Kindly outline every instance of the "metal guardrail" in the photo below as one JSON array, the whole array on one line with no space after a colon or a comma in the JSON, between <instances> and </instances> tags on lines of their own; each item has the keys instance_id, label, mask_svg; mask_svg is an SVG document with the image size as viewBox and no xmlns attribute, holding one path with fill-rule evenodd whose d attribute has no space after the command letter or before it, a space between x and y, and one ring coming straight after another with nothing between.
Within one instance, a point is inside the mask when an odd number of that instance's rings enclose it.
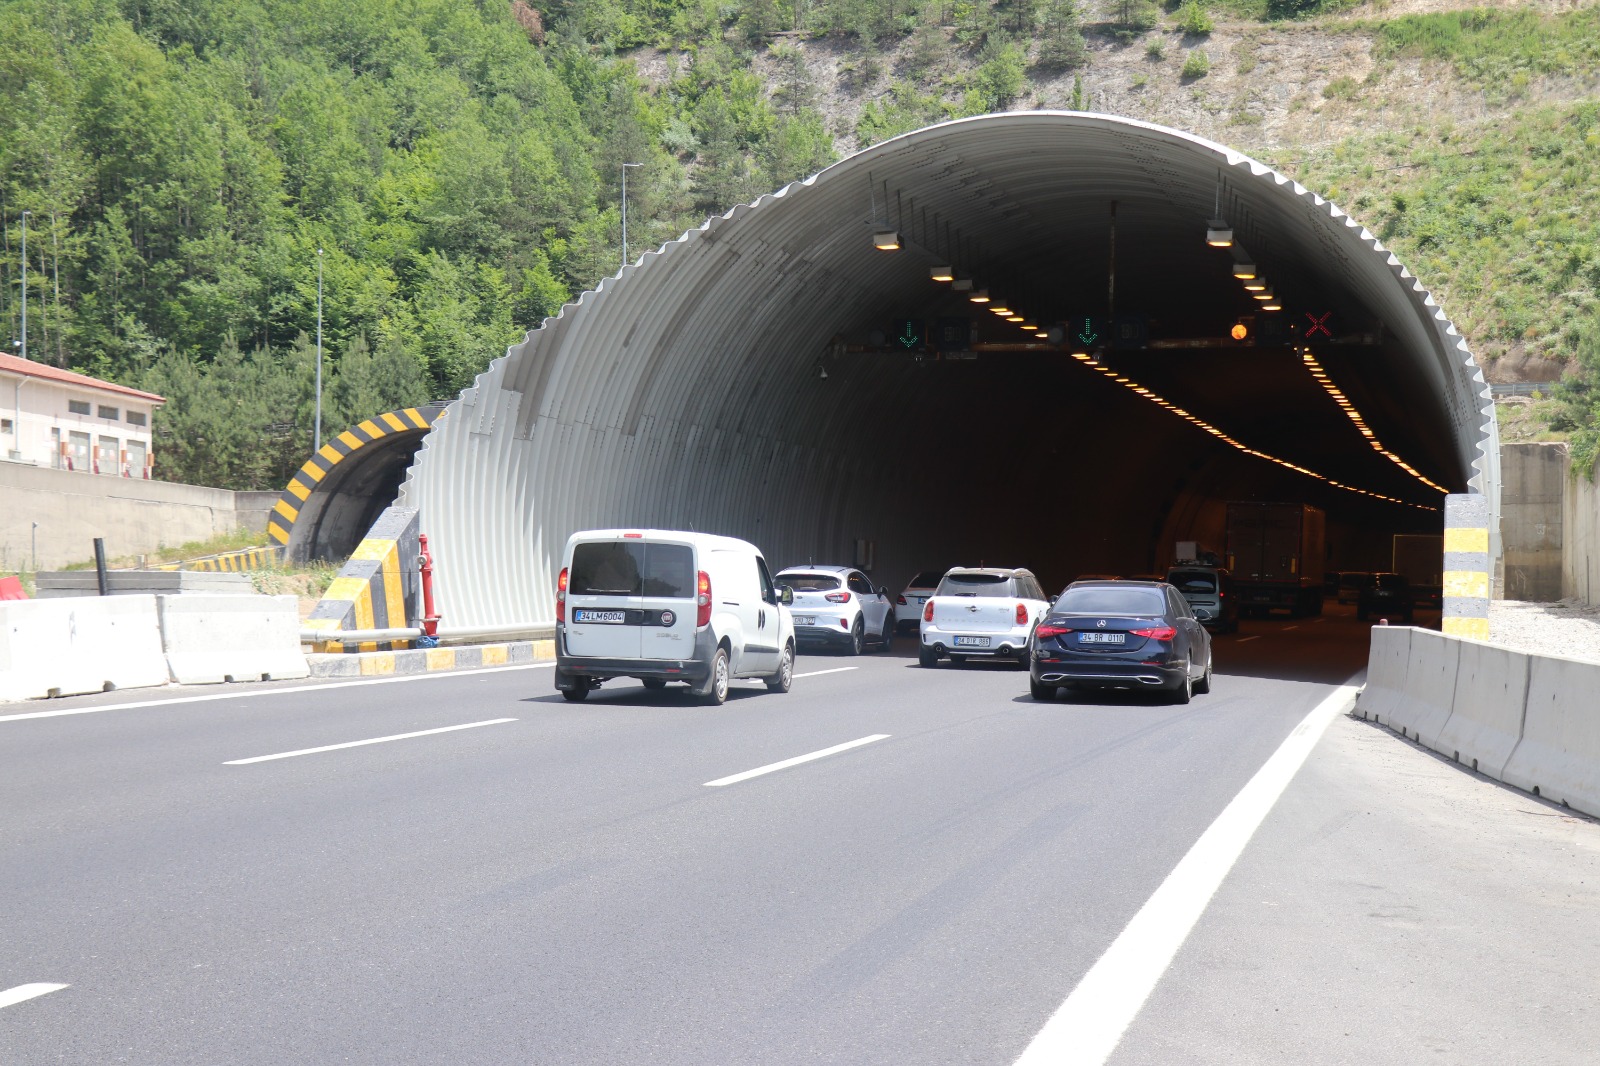
<instances>
[{"instance_id":1,"label":"metal guardrail","mask_svg":"<svg viewBox=\"0 0 1600 1066\"><path fill-rule=\"evenodd\" d=\"M1539 394L1549 396L1560 382L1516 382L1514 383L1491 383L1490 387L1492 396L1496 397L1513 395L1517 396Z\"/></svg>"}]
</instances>

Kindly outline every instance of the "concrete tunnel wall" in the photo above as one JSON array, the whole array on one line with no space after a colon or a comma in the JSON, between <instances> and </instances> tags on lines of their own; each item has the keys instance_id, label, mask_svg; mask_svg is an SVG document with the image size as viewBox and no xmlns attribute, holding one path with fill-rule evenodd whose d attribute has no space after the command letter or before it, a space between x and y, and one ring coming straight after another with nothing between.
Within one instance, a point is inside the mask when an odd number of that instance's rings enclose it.
<instances>
[{"instance_id":1,"label":"concrete tunnel wall","mask_svg":"<svg viewBox=\"0 0 1600 1066\"><path fill-rule=\"evenodd\" d=\"M1119 446L1117 469L1157 475L1086 478L1045 501L1020 491L1031 448L1056 433L1116 433L1128 406L1027 361L998 359L936 376L906 359L836 354L829 341L929 305L927 265L948 257L872 251L872 223L894 210L873 200L881 188L916 200L912 216L929 211L967 233L983 232L992 274L1027 258L1041 203L1078 186L1097 195L1109 187L1134 209L1203 224L1224 188L1226 216L1259 244L1303 257L1306 285L1339 286L1382 318L1412 386L1407 402L1426 420L1452 490L1497 494L1495 427L1488 391L1467 350L1430 297L1376 239L1332 205L1244 155L1187 134L1108 115L1030 111L959 120L898 137L718 218L630 264L514 346L451 405L429 434L401 491L401 504L419 509L434 552L439 600L448 625L550 621L561 550L574 529L618 526L695 529L740 536L760 545L774 568L809 560L853 563L858 538L876 544L875 581L896 583L920 567L968 562L1036 566L1046 553L1074 554L1089 571L1104 557L1141 570L1116 541L1160 537L1173 510L1199 510L1177 456L1196 447L1187 424L1166 419ZM1212 485L1220 462L1239 489L1299 499L1296 476L1253 460L1228 456L1204 462ZM957 455L940 447L944 440L965 441Z\"/></svg>"}]
</instances>

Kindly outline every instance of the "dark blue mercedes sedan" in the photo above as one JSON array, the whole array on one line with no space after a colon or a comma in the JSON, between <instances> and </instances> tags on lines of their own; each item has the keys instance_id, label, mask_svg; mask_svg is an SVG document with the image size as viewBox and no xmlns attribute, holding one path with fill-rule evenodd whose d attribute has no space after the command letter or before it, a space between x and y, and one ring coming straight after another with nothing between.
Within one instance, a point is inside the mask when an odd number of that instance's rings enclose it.
<instances>
[{"instance_id":1,"label":"dark blue mercedes sedan","mask_svg":"<svg viewBox=\"0 0 1600 1066\"><path fill-rule=\"evenodd\" d=\"M1186 705L1193 694L1210 692L1212 677L1212 639L1183 598L1169 583L1152 581L1079 581L1068 586L1037 625L1030 641L1030 692L1035 700L1053 700L1058 692L1089 688L1148 689L1166 692L1173 702Z\"/></svg>"}]
</instances>

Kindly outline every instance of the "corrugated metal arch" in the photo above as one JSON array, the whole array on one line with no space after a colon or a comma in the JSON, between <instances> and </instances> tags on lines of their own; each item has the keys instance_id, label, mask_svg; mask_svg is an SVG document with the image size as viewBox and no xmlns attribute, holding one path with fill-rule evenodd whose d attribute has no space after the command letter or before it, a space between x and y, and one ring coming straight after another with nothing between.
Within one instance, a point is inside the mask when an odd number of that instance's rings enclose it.
<instances>
[{"instance_id":1,"label":"corrugated metal arch","mask_svg":"<svg viewBox=\"0 0 1600 1066\"><path fill-rule=\"evenodd\" d=\"M915 503L943 489L929 465L893 447L896 409L915 410L934 387L891 360L830 361L825 354L834 335L886 316L883 307L927 304L926 260L863 253L879 189L897 195L876 212L928 249L941 248L940 222L967 236L959 245L978 272L1009 280L1010 290L1041 301L1031 282L1060 250L1096 239L1101 218L1054 208L1064 193L1119 199L1132 233L1154 234L1212 216L1215 199L1256 258L1276 255L1284 283L1336 291L1382 320L1420 387L1408 400L1429 423L1449 428L1437 467L1458 486L1498 498L1497 439L1489 391L1467 348L1428 292L1374 236L1332 204L1256 160L1189 134L1115 116L1067 112L1018 112L954 121L897 137L708 222L622 269L511 348L456 400L416 457L400 502L419 509L435 555L440 602L452 625L550 620L557 555L571 530L630 525L696 529L751 538L779 565L814 554L848 562L854 537L928 545L917 564L983 526L975 513L945 515L933 541Z\"/></svg>"}]
</instances>

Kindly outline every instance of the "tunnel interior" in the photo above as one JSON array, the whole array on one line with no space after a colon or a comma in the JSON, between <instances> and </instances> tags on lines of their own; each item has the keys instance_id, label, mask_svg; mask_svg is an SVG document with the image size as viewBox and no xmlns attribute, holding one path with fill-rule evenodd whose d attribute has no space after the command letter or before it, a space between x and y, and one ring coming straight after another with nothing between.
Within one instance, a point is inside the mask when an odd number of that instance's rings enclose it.
<instances>
[{"instance_id":1,"label":"tunnel interior","mask_svg":"<svg viewBox=\"0 0 1600 1066\"><path fill-rule=\"evenodd\" d=\"M895 589L915 571L961 564L1027 566L1055 589L1079 574L1161 572L1184 539L1221 553L1228 500L1304 501L1327 512L1329 553L1316 569L1387 569L1392 534L1441 532L1445 492L1484 491L1493 425L1479 373L1430 298L1374 239L1326 202L1249 159L1186 135L1106 116L1026 112L947 124L897 139L722 217L645 257L527 336L461 397L418 455L402 494L434 537L444 607L465 624L548 619L561 548L572 530L619 526L696 529L752 539L776 568L802 561L870 564L873 580ZM1025 320L1010 322L931 273L944 264ZM1268 311L1236 275L1238 261L1252 261L1281 310ZM1233 231L1231 249L1207 243L1216 219Z\"/></svg>"},{"instance_id":2,"label":"tunnel interior","mask_svg":"<svg viewBox=\"0 0 1600 1066\"><path fill-rule=\"evenodd\" d=\"M377 438L333 465L304 501L289 535L287 554L292 561L342 561L348 558L386 507L393 503L426 431L415 430Z\"/></svg>"}]
</instances>

